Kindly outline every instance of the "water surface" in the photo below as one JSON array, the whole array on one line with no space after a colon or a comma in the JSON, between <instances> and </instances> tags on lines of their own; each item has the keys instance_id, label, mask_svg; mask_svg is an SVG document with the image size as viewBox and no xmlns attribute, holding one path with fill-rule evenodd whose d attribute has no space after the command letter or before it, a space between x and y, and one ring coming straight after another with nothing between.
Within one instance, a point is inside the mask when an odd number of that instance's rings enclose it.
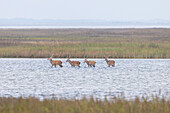
<instances>
[{"instance_id":1,"label":"water surface","mask_svg":"<svg viewBox=\"0 0 170 113\"><path fill-rule=\"evenodd\" d=\"M12 97L27 96L35 96L41 98L48 98L54 96L58 98L80 98L84 96L93 96L98 98L102 98L105 96L112 96L119 95L123 92L126 98L132 98L138 96L146 95L150 96L153 94L158 94L160 89L162 90L162 95L170 95L170 59L116 59L116 67L108 67L104 59L92 59L97 62L95 67L87 67L87 65L83 63L84 59L70 59L78 61L77 60L81 61L81 67L71 67L69 63L65 63L66 59L62 59L64 68L56 67L58 68L51 68L50 62L46 59L0 59L0 96L3 97L14 96Z\"/></svg>"}]
</instances>

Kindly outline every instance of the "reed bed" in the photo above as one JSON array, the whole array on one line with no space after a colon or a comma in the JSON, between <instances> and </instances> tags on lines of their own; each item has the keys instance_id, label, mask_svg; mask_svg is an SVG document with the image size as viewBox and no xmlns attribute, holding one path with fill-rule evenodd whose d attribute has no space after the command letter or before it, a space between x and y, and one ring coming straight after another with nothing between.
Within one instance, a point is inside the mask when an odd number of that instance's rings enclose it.
<instances>
[{"instance_id":1,"label":"reed bed","mask_svg":"<svg viewBox=\"0 0 170 113\"><path fill-rule=\"evenodd\" d=\"M105 100L96 99L92 98L88 99L87 98L83 98L79 100L73 99L69 100L63 99L54 99L56 98L40 100L34 97L25 98L19 97L21 98L17 98L9 97L10 98L1 97L0 100L0 112L3 113L170 113L170 99L165 99L165 97L160 98L158 97L154 97L149 100L146 96L141 99L137 97L136 98L132 100L128 100L124 98L116 97L109 99L105 98Z\"/></svg>"},{"instance_id":2,"label":"reed bed","mask_svg":"<svg viewBox=\"0 0 170 113\"><path fill-rule=\"evenodd\" d=\"M45 58L51 56L52 53L56 57L65 58L69 56L75 58L82 58L86 57L95 58L101 58L105 55L109 56L113 58L170 58L170 29L45 29L26 29L24 30L20 29L14 30L16 29L0 29L0 57L3 58Z\"/></svg>"}]
</instances>

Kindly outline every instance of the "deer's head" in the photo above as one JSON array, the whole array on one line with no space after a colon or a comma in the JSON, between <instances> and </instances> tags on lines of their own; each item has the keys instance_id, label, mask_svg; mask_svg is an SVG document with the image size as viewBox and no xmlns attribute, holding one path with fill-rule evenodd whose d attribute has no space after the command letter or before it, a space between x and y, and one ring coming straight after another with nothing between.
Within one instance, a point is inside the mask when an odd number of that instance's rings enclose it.
<instances>
[{"instance_id":1,"label":"deer's head","mask_svg":"<svg viewBox=\"0 0 170 113\"><path fill-rule=\"evenodd\" d=\"M46 60L52 60L53 55L52 53L52 56Z\"/></svg>"}]
</instances>

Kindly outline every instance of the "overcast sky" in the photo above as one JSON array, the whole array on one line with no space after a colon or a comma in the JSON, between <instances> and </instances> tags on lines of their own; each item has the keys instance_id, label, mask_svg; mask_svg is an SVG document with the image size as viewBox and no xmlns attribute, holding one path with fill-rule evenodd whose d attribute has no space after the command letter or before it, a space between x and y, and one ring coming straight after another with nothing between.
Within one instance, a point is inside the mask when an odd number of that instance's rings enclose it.
<instances>
[{"instance_id":1,"label":"overcast sky","mask_svg":"<svg viewBox=\"0 0 170 113\"><path fill-rule=\"evenodd\" d=\"M170 0L0 0L0 18L22 18L43 19L92 19L96 19L115 20L146 20L159 19L170 20Z\"/></svg>"}]
</instances>

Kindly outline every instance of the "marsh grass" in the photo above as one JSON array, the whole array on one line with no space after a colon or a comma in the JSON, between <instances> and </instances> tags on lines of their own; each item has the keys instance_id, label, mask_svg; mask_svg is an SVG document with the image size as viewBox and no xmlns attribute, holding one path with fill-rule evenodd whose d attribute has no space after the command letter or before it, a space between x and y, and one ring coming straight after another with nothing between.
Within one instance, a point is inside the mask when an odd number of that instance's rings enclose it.
<instances>
[{"instance_id":1,"label":"marsh grass","mask_svg":"<svg viewBox=\"0 0 170 113\"><path fill-rule=\"evenodd\" d=\"M17 98L9 97L10 98L1 97L0 100L0 112L3 113L170 113L170 99L165 99L165 97L161 98L157 97L153 97L153 98L149 100L146 96L141 99L137 97L136 98L132 100L128 100L124 98L116 97L109 99L109 101L106 97L104 100L89 98L91 99L83 98L79 100L73 99L69 100L63 99L54 99L56 98L40 100L34 97L25 98L19 97L21 98Z\"/></svg>"},{"instance_id":2,"label":"marsh grass","mask_svg":"<svg viewBox=\"0 0 170 113\"><path fill-rule=\"evenodd\" d=\"M32 58L44 58L49 56L54 53L54 57L68 57L68 56L76 58L82 58L86 57L97 58L103 58L104 55L107 55L113 58L170 58L170 29L89 29L55 29L39 30L35 29L31 30L8 30L0 29L0 57L10 57L19 58L23 57Z\"/></svg>"}]
</instances>

